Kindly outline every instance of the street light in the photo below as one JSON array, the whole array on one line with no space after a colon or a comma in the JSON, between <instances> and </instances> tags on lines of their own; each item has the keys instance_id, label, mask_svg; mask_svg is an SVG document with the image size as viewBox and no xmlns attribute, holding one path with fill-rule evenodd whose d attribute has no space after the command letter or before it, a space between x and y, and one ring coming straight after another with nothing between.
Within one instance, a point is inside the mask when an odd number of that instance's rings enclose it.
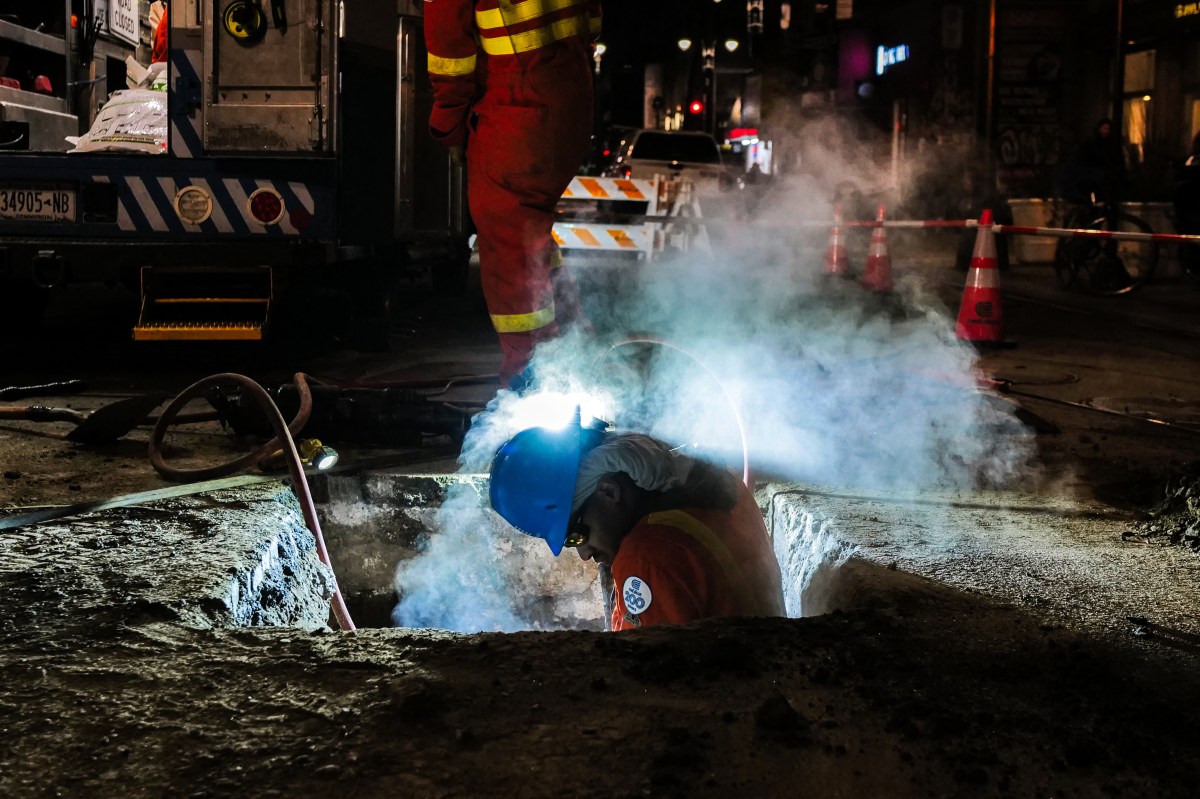
<instances>
[{"instance_id":1,"label":"street light","mask_svg":"<svg viewBox=\"0 0 1200 799\"><path fill-rule=\"evenodd\" d=\"M596 75L600 75L602 57L606 51L607 48L605 44L597 42L594 47L593 53L594 67L594 71Z\"/></svg>"},{"instance_id":2,"label":"street light","mask_svg":"<svg viewBox=\"0 0 1200 799\"><path fill-rule=\"evenodd\" d=\"M724 46L727 52L732 53L736 51L739 46L739 42L735 39L729 38L724 41Z\"/></svg>"},{"instance_id":3,"label":"street light","mask_svg":"<svg viewBox=\"0 0 1200 799\"><path fill-rule=\"evenodd\" d=\"M686 52L689 50L693 43L691 39L687 38L682 38L677 41L677 45L681 51Z\"/></svg>"}]
</instances>

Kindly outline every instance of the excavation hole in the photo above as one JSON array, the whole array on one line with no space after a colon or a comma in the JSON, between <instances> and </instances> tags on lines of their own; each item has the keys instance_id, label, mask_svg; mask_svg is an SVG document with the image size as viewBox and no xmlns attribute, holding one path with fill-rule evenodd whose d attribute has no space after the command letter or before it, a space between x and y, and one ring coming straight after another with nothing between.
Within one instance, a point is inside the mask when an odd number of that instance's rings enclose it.
<instances>
[{"instance_id":1,"label":"excavation hole","mask_svg":"<svg viewBox=\"0 0 1200 799\"><path fill-rule=\"evenodd\" d=\"M388 472L367 472L359 474L324 474L313 481L314 495L327 545L351 614L358 627L427 627L472 632L483 630L603 630L604 592L596 567L567 552L554 559L543 541L514 532L486 507L486 476L405 474ZM789 617L821 615L835 608L840 568L853 553L837 536L830 521L805 509L801 503L765 499L769 525L782 571Z\"/></svg>"}]
</instances>

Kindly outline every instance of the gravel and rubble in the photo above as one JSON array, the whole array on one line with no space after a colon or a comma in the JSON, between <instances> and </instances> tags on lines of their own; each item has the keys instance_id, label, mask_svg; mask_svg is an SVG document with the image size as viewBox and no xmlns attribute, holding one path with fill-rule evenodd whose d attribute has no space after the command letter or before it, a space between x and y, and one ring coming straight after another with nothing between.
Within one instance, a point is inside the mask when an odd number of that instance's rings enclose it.
<instances>
[{"instance_id":1,"label":"gravel and rubble","mask_svg":"<svg viewBox=\"0 0 1200 799\"><path fill-rule=\"evenodd\" d=\"M1200 460L1185 465L1170 476L1163 487L1161 501L1149 511L1147 519L1137 521L1122 535L1127 540L1140 540L1150 543L1182 547L1200 555Z\"/></svg>"}]
</instances>

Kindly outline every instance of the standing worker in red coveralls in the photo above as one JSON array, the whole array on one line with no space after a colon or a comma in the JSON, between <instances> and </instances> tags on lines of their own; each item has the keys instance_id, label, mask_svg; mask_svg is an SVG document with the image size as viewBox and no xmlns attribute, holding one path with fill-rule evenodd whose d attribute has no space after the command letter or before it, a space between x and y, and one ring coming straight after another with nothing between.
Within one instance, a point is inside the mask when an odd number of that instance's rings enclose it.
<instances>
[{"instance_id":1,"label":"standing worker in red coveralls","mask_svg":"<svg viewBox=\"0 0 1200 799\"><path fill-rule=\"evenodd\" d=\"M576 548L581 559L598 562L602 576L611 571L610 629L614 630L687 622L710 617L785 615L781 573L759 509L748 489L729 471L677 452L661 441L637 433L617 433L573 425L564 429L532 428L518 433L497 451L490 473L490 498L493 509L520 531L545 539L556 556L566 546Z\"/></svg>"},{"instance_id":2,"label":"standing worker in red coveralls","mask_svg":"<svg viewBox=\"0 0 1200 799\"><path fill-rule=\"evenodd\" d=\"M502 347L501 381L505 387L525 369L535 345L553 336L578 313L573 285L563 269L551 274L555 251L552 235L553 208L587 155L592 129L593 104L591 42L600 31L599 0L425 0L424 26L434 106L430 119L431 135L449 148L454 160L466 159L469 207L477 230L484 295ZM560 307L556 315L555 288L560 289Z\"/></svg>"}]
</instances>

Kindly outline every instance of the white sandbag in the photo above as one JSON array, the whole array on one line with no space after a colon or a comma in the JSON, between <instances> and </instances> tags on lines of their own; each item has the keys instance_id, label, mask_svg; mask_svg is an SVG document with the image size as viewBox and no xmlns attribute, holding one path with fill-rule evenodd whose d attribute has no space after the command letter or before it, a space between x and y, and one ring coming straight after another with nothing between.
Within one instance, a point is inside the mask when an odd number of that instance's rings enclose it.
<instances>
[{"instance_id":1,"label":"white sandbag","mask_svg":"<svg viewBox=\"0 0 1200 799\"><path fill-rule=\"evenodd\" d=\"M147 88L162 91L167 91L167 62L159 62L152 64L148 67L142 65L131 56L126 57L126 80L128 88L132 89L141 88Z\"/></svg>"},{"instance_id":2,"label":"white sandbag","mask_svg":"<svg viewBox=\"0 0 1200 799\"><path fill-rule=\"evenodd\" d=\"M69 153L81 153L110 151L161 154L167 150L167 92L147 89L129 89L115 92L101 110L88 133L80 137L67 137L74 147Z\"/></svg>"}]
</instances>

